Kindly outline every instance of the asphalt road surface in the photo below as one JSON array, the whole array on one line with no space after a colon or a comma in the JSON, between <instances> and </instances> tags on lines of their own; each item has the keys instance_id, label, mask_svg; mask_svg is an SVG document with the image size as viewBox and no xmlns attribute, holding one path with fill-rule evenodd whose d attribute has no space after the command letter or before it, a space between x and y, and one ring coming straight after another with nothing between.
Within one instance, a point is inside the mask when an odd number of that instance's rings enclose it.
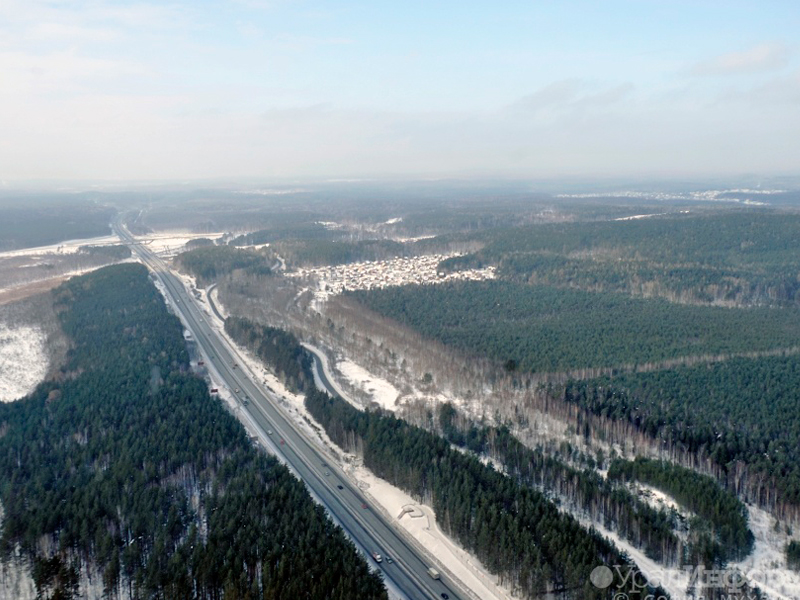
<instances>
[{"instance_id":1,"label":"asphalt road surface","mask_svg":"<svg viewBox=\"0 0 800 600\"><path fill-rule=\"evenodd\" d=\"M161 260L145 247L137 243L128 231L117 224L113 229L164 285L175 310L180 313L197 343L231 392L238 389L239 410L246 412L252 422L271 439L273 449L306 485L313 495L334 517L353 541L366 553L368 561L381 570L385 578L410 599L450 598L456 600L462 597L444 577L435 581L426 572L431 565L442 573L440 565L433 565L376 510L333 462L328 459L282 411L277 398L238 366L239 359L226 342L207 322L208 317L178 278L171 274ZM373 552L383 555L383 562L378 564L370 557ZM390 565L387 556L393 561Z\"/></svg>"}]
</instances>

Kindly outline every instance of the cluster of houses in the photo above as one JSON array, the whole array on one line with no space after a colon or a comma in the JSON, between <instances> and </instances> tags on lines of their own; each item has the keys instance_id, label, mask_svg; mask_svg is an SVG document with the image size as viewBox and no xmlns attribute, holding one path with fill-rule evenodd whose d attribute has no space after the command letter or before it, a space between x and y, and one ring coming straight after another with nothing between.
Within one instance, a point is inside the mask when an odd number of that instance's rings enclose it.
<instances>
[{"instance_id":1,"label":"cluster of houses","mask_svg":"<svg viewBox=\"0 0 800 600\"><path fill-rule=\"evenodd\" d=\"M467 270L446 274L437 269L440 262L455 255L432 254L427 255L387 260L362 262L326 267L302 269L286 274L288 276L316 280L319 291L331 294L338 294L345 290L370 289L413 284L424 285L456 280L466 280L481 281L495 278L495 267Z\"/></svg>"}]
</instances>

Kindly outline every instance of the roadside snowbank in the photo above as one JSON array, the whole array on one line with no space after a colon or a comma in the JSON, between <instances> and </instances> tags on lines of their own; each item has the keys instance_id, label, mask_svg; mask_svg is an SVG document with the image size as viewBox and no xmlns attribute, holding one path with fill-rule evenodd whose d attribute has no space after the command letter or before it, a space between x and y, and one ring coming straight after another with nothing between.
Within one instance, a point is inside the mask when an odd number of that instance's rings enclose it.
<instances>
[{"instance_id":1,"label":"roadside snowbank","mask_svg":"<svg viewBox=\"0 0 800 600\"><path fill-rule=\"evenodd\" d=\"M434 511L427 505L419 504L402 490L377 477L368 469L362 466L350 467L349 474L356 482L359 488L382 507L390 519L394 520L450 571L453 575L473 592L476 597L483 599L508 599L515 598L508 591L497 585L495 576L488 572L476 558L462 548L441 531L436 523Z\"/></svg>"}]
</instances>

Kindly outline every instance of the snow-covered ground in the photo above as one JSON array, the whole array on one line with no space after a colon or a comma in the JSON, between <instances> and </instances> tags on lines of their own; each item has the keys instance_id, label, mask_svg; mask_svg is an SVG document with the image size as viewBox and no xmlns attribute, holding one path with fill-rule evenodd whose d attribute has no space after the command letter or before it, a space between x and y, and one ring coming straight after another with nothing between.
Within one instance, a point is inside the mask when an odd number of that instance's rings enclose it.
<instances>
[{"instance_id":1,"label":"snow-covered ground","mask_svg":"<svg viewBox=\"0 0 800 600\"><path fill-rule=\"evenodd\" d=\"M30 393L46 376L49 365L47 353L45 348L46 336L42 330L28 325L16 326L0 323L0 401L7 402L16 400Z\"/></svg>"},{"instance_id":2,"label":"snow-covered ground","mask_svg":"<svg viewBox=\"0 0 800 600\"><path fill-rule=\"evenodd\" d=\"M205 238L215 240L223 236L223 232L207 233L194 233L183 231L165 231L161 232L135 236L136 240L148 246L149 249L159 256L170 256L184 251L186 243L192 240L200 238Z\"/></svg>"},{"instance_id":3,"label":"snow-covered ground","mask_svg":"<svg viewBox=\"0 0 800 600\"><path fill-rule=\"evenodd\" d=\"M348 359L343 359L336 363L337 370L342 374L349 384L367 394L371 402L375 402L385 409L394 410L400 393L391 383L384 379L373 375L365 369Z\"/></svg>"},{"instance_id":4,"label":"snow-covered ground","mask_svg":"<svg viewBox=\"0 0 800 600\"><path fill-rule=\"evenodd\" d=\"M429 506L418 503L402 490L377 477L367 468L355 465L350 467L349 474L355 480L362 491L381 507L389 518L393 519L431 554L437 558L453 576L470 589L477 598L488 600L492 598L503 599L514 598L509 591L497 585L496 577L486 570L477 558L467 552L440 530L436 523L434 511Z\"/></svg>"},{"instance_id":5,"label":"snow-covered ground","mask_svg":"<svg viewBox=\"0 0 800 600\"><path fill-rule=\"evenodd\" d=\"M800 600L800 574L786 568L784 548L790 539L783 526L776 531L774 525L775 519L765 511L753 506L748 506L750 528L755 538L755 546L751 555L741 562L730 565L740 570L750 582L759 587L773 599L790 600ZM798 531L792 539L798 539Z\"/></svg>"},{"instance_id":6,"label":"snow-covered ground","mask_svg":"<svg viewBox=\"0 0 800 600\"><path fill-rule=\"evenodd\" d=\"M99 237L64 241L59 243L46 246L19 249L4 252L0 252L0 258L31 255L31 256L47 254L73 254L78 252L81 246L115 245L120 243L119 238L115 235L110 235Z\"/></svg>"}]
</instances>

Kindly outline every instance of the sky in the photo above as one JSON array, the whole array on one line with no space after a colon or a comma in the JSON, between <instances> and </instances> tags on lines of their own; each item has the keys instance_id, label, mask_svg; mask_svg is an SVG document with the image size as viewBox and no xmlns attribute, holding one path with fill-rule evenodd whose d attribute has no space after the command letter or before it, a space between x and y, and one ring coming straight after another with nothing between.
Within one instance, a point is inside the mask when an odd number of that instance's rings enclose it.
<instances>
[{"instance_id":1,"label":"sky","mask_svg":"<svg viewBox=\"0 0 800 600\"><path fill-rule=\"evenodd\" d=\"M456 177L571 178L800 175L800 8L796 1L645 0L472 2L247 0L142 1L0 0L0 180L188 180L218 178L305 178Z\"/></svg>"}]
</instances>

